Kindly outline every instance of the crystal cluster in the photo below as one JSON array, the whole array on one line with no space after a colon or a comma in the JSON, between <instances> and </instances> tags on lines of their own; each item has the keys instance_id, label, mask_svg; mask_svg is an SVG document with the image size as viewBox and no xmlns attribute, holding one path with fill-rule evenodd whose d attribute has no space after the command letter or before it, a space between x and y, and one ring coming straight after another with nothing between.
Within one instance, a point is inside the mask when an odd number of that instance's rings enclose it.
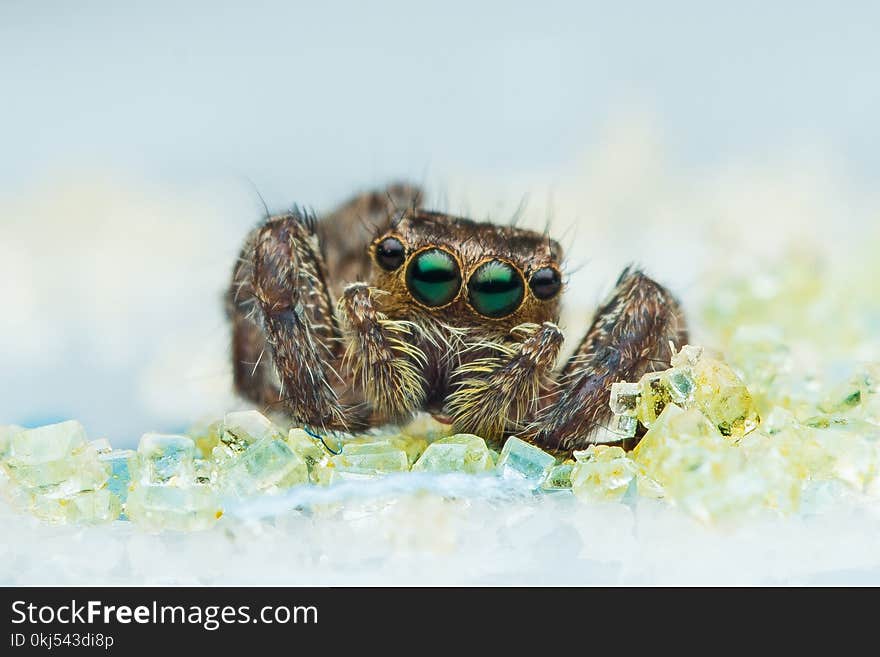
<instances>
[{"instance_id":1,"label":"crystal cluster","mask_svg":"<svg viewBox=\"0 0 880 657\"><path fill-rule=\"evenodd\" d=\"M576 463L572 465L570 477L571 487L577 497L591 501L622 501L626 495L631 499L639 496L655 498L664 496L658 483L649 477L642 466L630 458L623 449L617 446L601 445L594 445L585 450L575 452Z\"/></svg>"},{"instance_id":2,"label":"crystal cluster","mask_svg":"<svg viewBox=\"0 0 880 657\"><path fill-rule=\"evenodd\" d=\"M3 471L8 480L6 487L13 504L49 521L97 523L115 519L119 513L119 500L107 488L111 468L101 457L109 451L109 444L104 439L88 442L85 429L74 420L32 429L13 427L0 427L0 450L3 454Z\"/></svg>"},{"instance_id":3,"label":"crystal cluster","mask_svg":"<svg viewBox=\"0 0 880 657\"><path fill-rule=\"evenodd\" d=\"M791 396L779 388L786 358L773 359L774 350L754 348L771 360L739 368L744 377L726 362L706 355L699 347L685 346L671 360L671 368L646 374L637 382L614 383L610 397L614 432L638 444L631 453L616 445L594 444L564 461L515 436L508 437L499 454L478 435L453 433L449 425L421 417L402 427L387 427L359 435L318 434L306 428L284 426L255 411L234 412L187 435L144 434L136 450L113 450L105 439L89 441L81 424L72 421L31 429L0 427L0 489L13 504L51 522L96 523L127 519L145 531L205 529L215 524L229 503L260 495L277 495L294 486L324 486L367 481L413 472L428 476L456 473L492 477L538 495L571 496L587 504L636 504L641 499L661 500L709 524L758 513L816 513L828 499L840 499L841 491L868 499L880 498L880 364L864 364L833 386ZM745 382L754 373L762 392L755 396Z\"/></svg>"},{"instance_id":4,"label":"crystal cluster","mask_svg":"<svg viewBox=\"0 0 880 657\"><path fill-rule=\"evenodd\" d=\"M648 429L656 423L666 407L672 404L684 409L694 408L700 411L723 435L739 438L756 428L760 420L750 392L743 382L730 366L722 361L704 355L700 347L686 346L672 358L671 367L664 371L646 373L637 383L623 382L613 383L611 389L610 406L614 416L613 425L622 439L635 436L639 423Z\"/></svg>"}]
</instances>

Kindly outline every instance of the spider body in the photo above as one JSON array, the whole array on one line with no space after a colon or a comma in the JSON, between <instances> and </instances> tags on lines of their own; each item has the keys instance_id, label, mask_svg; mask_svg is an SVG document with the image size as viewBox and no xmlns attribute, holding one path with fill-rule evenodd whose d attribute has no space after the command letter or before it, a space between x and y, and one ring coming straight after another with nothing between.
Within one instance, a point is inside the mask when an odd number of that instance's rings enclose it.
<instances>
[{"instance_id":1,"label":"spider body","mask_svg":"<svg viewBox=\"0 0 880 657\"><path fill-rule=\"evenodd\" d=\"M452 422L456 430L475 433L493 441L513 433L551 451L562 453L616 438L606 431L610 383L638 378L644 372L668 367L671 350L687 341L680 306L669 292L637 270L625 269L609 299L597 311L583 340L561 371L554 370L564 338L557 323L563 290L561 245L541 233L422 210L419 190L400 184L357 197L322 219L299 211L268 217L245 241L227 297L227 311L233 326L232 354L236 389L256 403L282 410L312 430L358 430L388 422L400 422L422 410Z\"/></svg>"}]
</instances>

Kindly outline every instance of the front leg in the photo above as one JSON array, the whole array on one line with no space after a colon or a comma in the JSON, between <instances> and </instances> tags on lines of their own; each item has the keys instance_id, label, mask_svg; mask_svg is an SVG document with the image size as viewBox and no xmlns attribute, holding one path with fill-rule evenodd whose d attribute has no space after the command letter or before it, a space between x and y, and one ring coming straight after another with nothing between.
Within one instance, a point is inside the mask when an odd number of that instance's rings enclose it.
<instances>
[{"instance_id":1,"label":"front leg","mask_svg":"<svg viewBox=\"0 0 880 657\"><path fill-rule=\"evenodd\" d=\"M557 397L534 420L523 437L544 448L559 453L585 448L591 443L602 442L601 431L611 419L609 401L611 384L618 381L636 381L646 372L668 368L673 351L687 342L687 333L680 305L670 292L637 270L626 269L620 277L610 299L599 308L585 337L559 376L560 390Z\"/></svg>"},{"instance_id":2,"label":"front leg","mask_svg":"<svg viewBox=\"0 0 880 657\"><path fill-rule=\"evenodd\" d=\"M469 360L455 370L453 377L453 391L446 400L446 411L453 419L456 431L474 433L488 439L499 440L508 432L520 429L524 419L532 417L539 406L542 394L551 386L550 374L556 362L563 340L563 335L557 326L546 321L542 326L523 325L510 332L524 337L521 342L511 345L491 342L479 345L481 349L488 349L490 355Z\"/></svg>"},{"instance_id":3,"label":"front leg","mask_svg":"<svg viewBox=\"0 0 880 657\"><path fill-rule=\"evenodd\" d=\"M233 322L233 360L236 388L243 394L258 403L266 405L280 404L298 422L321 430L345 430L357 423L357 419L337 394L347 387L334 369L341 356L340 336L326 282L326 268L320 252L314 217L295 211L289 214L271 217L248 237L233 276L233 282L227 297L227 310Z\"/></svg>"},{"instance_id":4,"label":"front leg","mask_svg":"<svg viewBox=\"0 0 880 657\"><path fill-rule=\"evenodd\" d=\"M422 373L427 362L426 356L414 338L418 330L411 322L391 320L375 306L374 297L385 293L364 283L356 283L346 286L339 303L340 313L344 324L347 347L343 361L343 369L360 388L373 413L371 424L405 420L424 405L426 394L426 383Z\"/></svg>"}]
</instances>

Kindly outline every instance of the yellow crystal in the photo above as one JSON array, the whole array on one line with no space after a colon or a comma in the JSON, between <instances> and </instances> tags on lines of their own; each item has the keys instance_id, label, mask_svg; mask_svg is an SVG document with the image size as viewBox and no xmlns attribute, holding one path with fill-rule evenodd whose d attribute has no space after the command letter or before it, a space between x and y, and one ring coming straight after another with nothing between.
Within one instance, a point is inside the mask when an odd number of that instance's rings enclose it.
<instances>
[{"instance_id":1,"label":"yellow crystal","mask_svg":"<svg viewBox=\"0 0 880 657\"><path fill-rule=\"evenodd\" d=\"M693 377L695 382L694 403L719 430L722 434L739 437L756 428L760 421L749 390L743 382L729 366L721 361L702 356L692 368Z\"/></svg>"}]
</instances>

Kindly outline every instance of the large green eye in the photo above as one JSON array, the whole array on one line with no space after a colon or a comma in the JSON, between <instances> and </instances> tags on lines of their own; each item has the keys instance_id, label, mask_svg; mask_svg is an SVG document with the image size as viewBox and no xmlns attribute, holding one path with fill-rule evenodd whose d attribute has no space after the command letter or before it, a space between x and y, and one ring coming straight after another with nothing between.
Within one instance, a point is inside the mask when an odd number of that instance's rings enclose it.
<instances>
[{"instance_id":1,"label":"large green eye","mask_svg":"<svg viewBox=\"0 0 880 657\"><path fill-rule=\"evenodd\" d=\"M468 289L470 304L479 313L487 317L500 318L508 315L519 307L524 297L524 287L523 278L513 266L505 262L497 260L492 260L483 264L474 271L468 282Z\"/></svg>"},{"instance_id":2,"label":"large green eye","mask_svg":"<svg viewBox=\"0 0 880 657\"><path fill-rule=\"evenodd\" d=\"M461 285L461 274L457 262L448 252L438 249L429 249L418 254L411 260L406 272L406 281L411 294L419 301L427 306L436 307L448 304L458 295Z\"/></svg>"}]
</instances>

